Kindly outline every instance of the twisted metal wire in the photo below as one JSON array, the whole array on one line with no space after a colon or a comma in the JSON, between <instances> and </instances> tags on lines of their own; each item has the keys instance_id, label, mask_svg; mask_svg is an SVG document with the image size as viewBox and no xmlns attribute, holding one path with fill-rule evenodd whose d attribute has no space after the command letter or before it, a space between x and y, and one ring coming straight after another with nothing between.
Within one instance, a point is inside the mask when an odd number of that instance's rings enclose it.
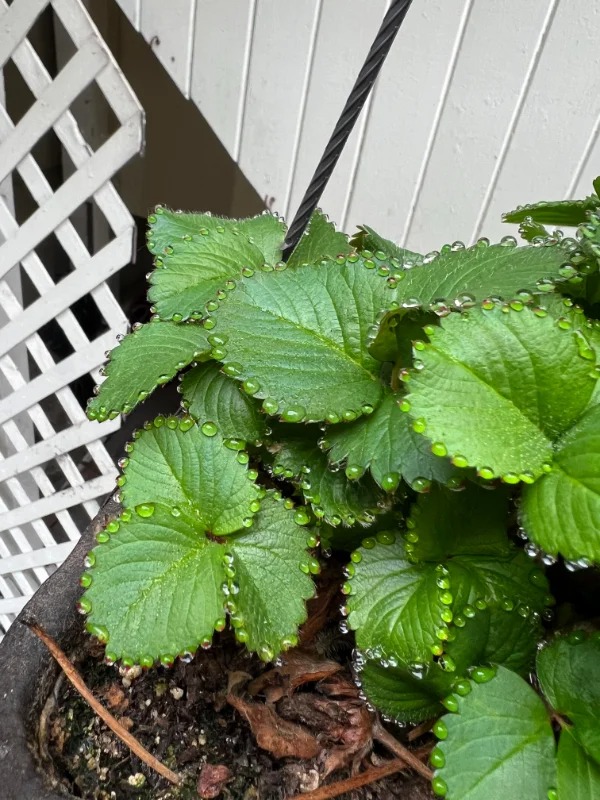
<instances>
[{"instance_id":1,"label":"twisted metal wire","mask_svg":"<svg viewBox=\"0 0 600 800\"><path fill-rule=\"evenodd\" d=\"M283 250L283 259L287 260L306 228L328 182L359 115L365 103L409 8L413 0L393 0L359 74L299 208L288 231Z\"/></svg>"}]
</instances>

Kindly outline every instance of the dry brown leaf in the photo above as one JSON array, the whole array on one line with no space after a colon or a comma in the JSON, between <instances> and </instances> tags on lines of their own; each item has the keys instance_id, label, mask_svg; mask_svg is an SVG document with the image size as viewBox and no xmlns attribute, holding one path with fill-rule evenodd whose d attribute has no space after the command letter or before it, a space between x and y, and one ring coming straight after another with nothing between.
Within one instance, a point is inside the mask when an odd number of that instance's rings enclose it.
<instances>
[{"instance_id":1,"label":"dry brown leaf","mask_svg":"<svg viewBox=\"0 0 600 800\"><path fill-rule=\"evenodd\" d=\"M269 702L275 702L288 693L302 685L327 679L341 670L342 666L337 662L320 658L308 652L293 649L284 655L282 665L262 674L252 681L248 687L249 694L254 696L261 692L265 693Z\"/></svg>"},{"instance_id":2,"label":"dry brown leaf","mask_svg":"<svg viewBox=\"0 0 600 800\"><path fill-rule=\"evenodd\" d=\"M269 706L246 702L239 697L231 694L227 698L228 702L248 721L259 747L268 751L277 758L290 757L308 759L315 757L320 753L322 748L316 738L303 727L283 719Z\"/></svg>"},{"instance_id":3,"label":"dry brown leaf","mask_svg":"<svg viewBox=\"0 0 600 800\"><path fill-rule=\"evenodd\" d=\"M229 768L222 764L217 765L205 764L202 768L197 781L197 790L198 796L204 800L210 800L219 796L223 789L226 783L232 779L233 775Z\"/></svg>"}]
</instances>

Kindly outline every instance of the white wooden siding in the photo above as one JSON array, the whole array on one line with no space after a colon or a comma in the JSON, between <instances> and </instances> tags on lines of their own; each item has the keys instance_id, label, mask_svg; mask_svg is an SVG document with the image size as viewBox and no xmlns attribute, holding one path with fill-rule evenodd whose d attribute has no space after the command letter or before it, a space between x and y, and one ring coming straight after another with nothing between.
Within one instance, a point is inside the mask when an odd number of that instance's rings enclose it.
<instances>
[{"instance_id":1,"label":"white wooden siding","mask_svg":"<svg viewBox=\"0 0 600 800\"><path fill-rule=\"evenodd\" d=\"M501 212L527 200L585 194L600 167L598 140L600 121L600 5L584 0L515 0L414 0L377 86L324 197L323 209L348 230L364 221L417 250L428 250L456 237L471 240L482 233L496 238L507 232L500 222ZM292 3L275 0L178 0L166 6L161 0L143 0L140 22L139 2L117 0L133 23L152 44L153 49L182 91L191 97L261 196L288 217L295 211L388 3L384 0L302 0Z\"/></svg>"},{"instance_id":2,"label":"white wooden siding","mask_svg":"<svg viewBox=\"0 0 600 800\"><path fill-rule=\"evenodd\" d=\"M143 112L79 0L52 0L53 9L76 50L53 79L27 38L28 31L50 0L0 0L0 68L11 58L35 100L16 125L0 100L0 181L10 188L10 176L17 173L38 207L21 225L15 218L10 190L0 192L0 479L0 636L50 571L68 555L86 522L98 512L98 498L113 490L116 469L100 438L119 428L118 419L102 427L89 422L70 384L87 373L96 380L107 349L114 347L116 334L126 331L127 320L105 281L134 257L136 229L132 218L109 180L143 145ZM79 94L95 80L120 123L114 133L94 151L80 130L73 108ZM54 191L31 150L52 128L74 168L61 186ZM109 241L92 253L71 220L80 207L92 198L110 230ZM55 236L74 269L56 284L49 264L44 264L37 248L50 234ZM93 339L86 334L70 306L89 294L107 328ZM55 319L75 352L64 357L54 354L38 329ZM20 277L25 274L39 296L26 305L20 287ZM44 401L53 397L55 412ZM82 447L85 456L71 454Z\"/></svg>"}]
</instances>

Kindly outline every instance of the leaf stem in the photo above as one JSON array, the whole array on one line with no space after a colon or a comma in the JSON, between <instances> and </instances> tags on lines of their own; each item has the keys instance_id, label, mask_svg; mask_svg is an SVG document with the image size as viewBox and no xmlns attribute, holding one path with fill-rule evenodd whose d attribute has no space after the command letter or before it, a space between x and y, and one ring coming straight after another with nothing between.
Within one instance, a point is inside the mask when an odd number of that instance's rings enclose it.
<instances>
[{"instance_id":1,"label":"leaf stem","mask_svg":"<svg viewBox=\"0 0 600 800\"><path fill-rule=\"evenodd\" d=\"M43 630L41 626L32 621L22 620L25 625L42 641L62 669L67 678L92 709L132 752L149 767L175 785L180 786L183 780L147 751L99 702L88 688L81 676L53 638Z\"/></svg>"},{"instance_id":2,"label":"leaf stem","mask_svg":"<svg viewBox=\"0 0 600 800\"><path fill-rule=\"evenodd\" d=\"M373 726L373 738L381 744L385 746L391 752L426 779L431 782L433 776L432 771L425 765L409 750L403 745L382 726L380 721L376 721Z\"/></svg>"}]
</instances>

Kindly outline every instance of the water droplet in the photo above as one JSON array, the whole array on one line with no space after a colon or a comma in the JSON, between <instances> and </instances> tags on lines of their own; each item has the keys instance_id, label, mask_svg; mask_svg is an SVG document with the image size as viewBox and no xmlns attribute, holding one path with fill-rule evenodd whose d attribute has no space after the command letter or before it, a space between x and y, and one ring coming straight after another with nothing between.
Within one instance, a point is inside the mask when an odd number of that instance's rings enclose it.
<instances>
[{"instance_id":1,"label":"water droplet","mask_svg":"<svg viewBox=\"0 0 600 800\"><path fill-rule=\"evenodd\" d=\"M466 696L472 691L471 682L465 679L461 679L453 685L453 691L457 694L462 697Z\"/></svg>"},{"instance_id":2,"label":"water droplet","mask_svg":"<svg viewBox=\"0 0 600 800\"><path fill-rule=\"evenodd\" d=\"M439 457L447 457L448 453L446 446L441 442L434 442L431 446L431 452L435 455Z\"/></svg>"},{"instance_id":3,"label":"water droplet","mask_svg":"<svg viewBox=\"0 0 600 800\"><path fill-rule=\"evenodd\" d=\"M360 478L364 473L364 468L358 465L348 465L345 470L346 477L350 480L356 480Z\"/></svg>"},{"instance_id":4,"label":"water droplet","mask_svg":"<svg viewBox=\"0 0 600 800\"><path fill-rule=\"evenodd\" d=\"M293 423L297 423L303 421L306 415L306 410L301 406L291 406L283 411L281 414L282 421Z\"/></svg>"},{"instance_id":5,"label":"water droplet","mask_svg":"<svg viewBox=\"0 0 600 800\"><path fill-rule=\"evenodd\" d=\"M445 740L448 735L448 730L446 725L443 720L439 719L434 724L432 730L435 736L440 740Z\"/></svg>"},{"instance_id":6,"label":"water droplet","mask_svg":"<svg viewBox=\"0 0 600 800\"><path fill-rule=\"evenodd\" d=\"M477 471L477 475L482 478L486 480L492 480L495 476L494 471L489 467L483 467Z\"/></svg>"},{"instance_id":7,"label":"water droplet","mask_svg":"<svg viewBox=\"0 0 600 800\"><path fill-rule=\"evenodd\" d=\"M381 486L383 490L387 492L391 492L395 491L398 487L400 482L400 474L397 472L392 472L384 475L381 480Z\"/></svg>"},{"instance_id":8,"label":"water droplet","mask_svg":"<svg viewBox=\"0 0 600 800\"><path fill-rule=\"evenodd\" d=\"M478 666L480 667L473 668L471 672L471 677L473 681L479 684L485 683L489 681L496 676L496 671L495 667L489 666Z\"/></svg>"},{"instance_id":9,"label":"water droplet","mask_svg":"<svg viewBox=\"0 0 600 800\"><path fill-rule=\"evenodd\" d=\"M455 695L449 695L449 696L441 700L442 705L449 711L452 713L458 713L459 708L459 704L458 699Z\"/></svg>"},{"instance_id":10,"label":"water droplet","mask_svg":"<svg viewBox=\"0 0 600 800\"><path fill-rule=\"evenodd\" d=\"M261 387L260 383L256 380L251 378L246 380L242 383L242 388L245 393L249 395L254 395L259 391Z\"/></svg>"},{"instance_id":11,"label":"water droplet","mask_svg":"<svg viewBox=\"0 0 600 800\"><path fill-rule=\"evenodd\" d=\"M294 513L294 522L299 525L303 526L310 523L310 516L306 509L302 507L296 509Z\"/></svg>"},{"instance_id":12,"label":"water droplet","mask_svg":"<svg viewBox=\"0 0 600 800\"><path fill-rule=\"evenodd\" d=\"M448 786L444 779L436 775L432 780L431 786L433 793L437 796L443 797L447 794L448 790Z\"/></svg>"},{"instance_id":13,"label":"water droplet","mask_svg":"<svg viewBox=\"0 0 600 800\"><path fill-rule=\"evenodd\" d=\"M145 518L150 518L154 514L155 508L153 504L149 503L143 503L135 506L135 510L138 516Z\"/></svg>"}]
</instances>

